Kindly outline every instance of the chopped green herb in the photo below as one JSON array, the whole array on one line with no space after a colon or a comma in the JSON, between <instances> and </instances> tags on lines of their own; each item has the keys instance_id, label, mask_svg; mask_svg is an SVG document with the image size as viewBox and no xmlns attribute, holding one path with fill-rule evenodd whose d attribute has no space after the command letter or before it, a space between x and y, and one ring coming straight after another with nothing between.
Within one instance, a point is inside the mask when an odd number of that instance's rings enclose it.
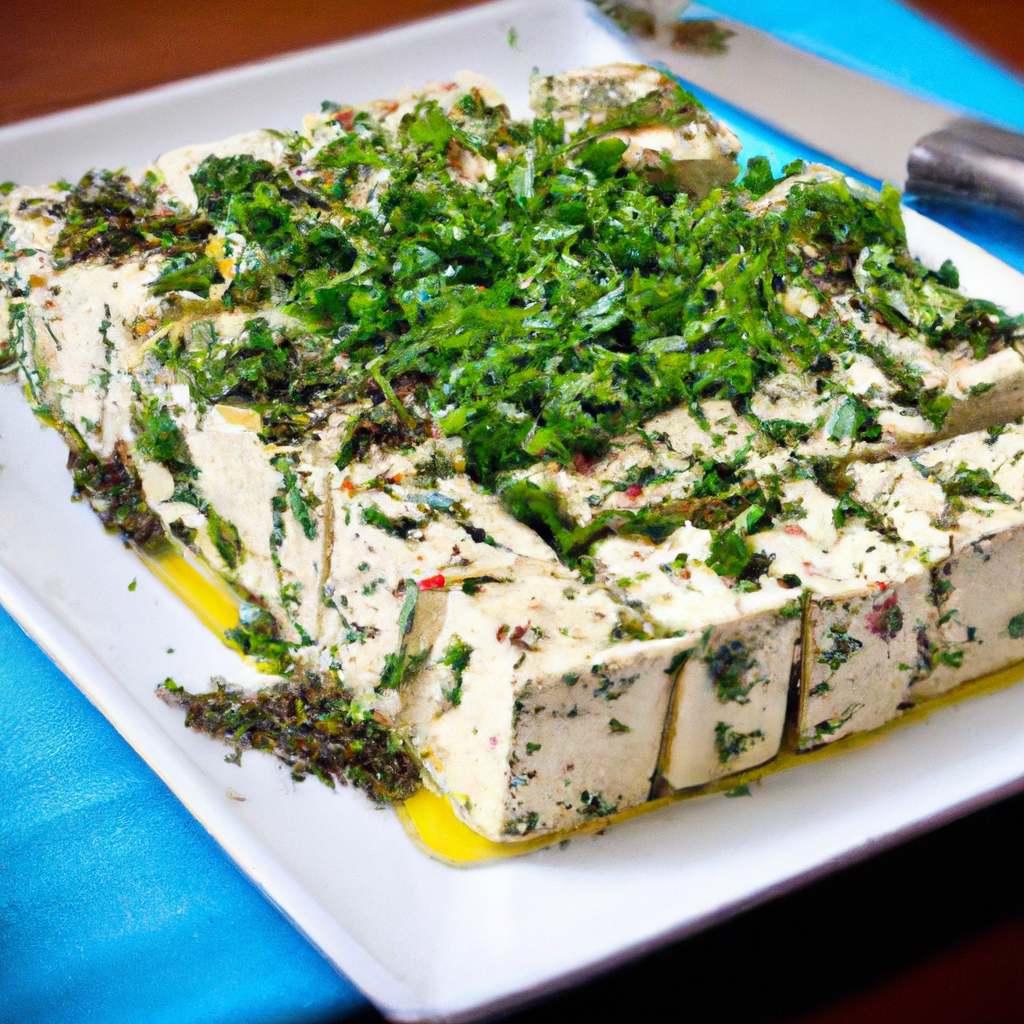
<instances>
[{"instance_id":1,"label":"chopped green herb","mask_svg":"<svg viewBox=\"0 0 1024 1024\"><path fill-rule=\"evenodd\" d=\"M849 634L845 627L837 623L832 623L824 638L831 642L831 646L821 652L818 658L818 663L829 665L832 671L836 671L864 646L862 642Z\"/></svg>"},{"instance_id":2,"label":"chopped green herb","mask_svg":"<svg viewBox=\"0 0 1024 1024\"><path fill-rule=\"evenodd\" d=\"M749 692L761 679L756 676L751 677L749 673L756 664L756 658L742 639L734 638L714 649L706 652L703 659L708 668L716 687L718 700L722 702L749 703Z\"/></svg>"},{"instance_id":3,"label":"chopped green herb","mask_svg":"<svg viewBox=\"0 0 1024 1024\"><path fill-rule=\"evenodd\" d=\"M618 804L613 804L604 798L601 792L592 794L585 789L580 796L579 813L586 817L608 817L618 812Z\"/></svg>"},{"instance_id":4,"label":"chopped green herb","mask_svg":"<svg viewBox=\"0 0 1024 1024\"><path fill-rule=\"evenodd\" d=\"M190 694L169 679L157 691L167 703L186 708L186 724L195 730L210 733L233 745L239 764L242 752L249 748L271 752L291 767L293 777L298 781L311 774L331 786L337 783L357 786L379 801L400 800L413 794L418 784L418 772L412 760L387 728L359 710L350 693L336 685L314 677L276 685L248 695L220 680L210 693Z\"/></svg>"},{"instance_id":5,"label":"chopped green herb","mask_svg":"<svg viewBox=\"0 0 1024 1024\"><path fill-rule=\"evenodd\" d=\"M747 733L743 733L735 729L727 723L719 721L715 728L715 746L720 764L726 764L746 752L751 746L764 739L764 734L759 728Z\"/></svg>"},{"instance_id":6,"label":"chopped green herb","mask_svg":"<svg viewBox=\"0 0 1024 1024\"><path fill-rule=\"evenodd\" d=\"M458 707L461 703L463 691L463 676L473 652L473 647L466 643L459 637L453 634L439 663L449 667L455 684L448 688L443 688L444 698L454 707Z\"/></svg>"}]
</instances>

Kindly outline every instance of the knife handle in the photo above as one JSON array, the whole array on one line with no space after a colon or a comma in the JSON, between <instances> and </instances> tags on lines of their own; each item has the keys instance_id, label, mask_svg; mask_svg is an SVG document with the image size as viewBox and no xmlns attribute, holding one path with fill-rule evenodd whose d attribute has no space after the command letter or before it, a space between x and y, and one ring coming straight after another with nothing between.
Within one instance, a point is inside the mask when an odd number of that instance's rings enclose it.
<instances>
[{"instance_id":1,"label":"knife handle","mask_svg":"<svg viewBox=\"0 0 1024 1024\"><path fill-rule=\"evenodd\" d=\"M962 118L917 140L908 158L905 191L916 195L947 198L1012 211L1024 219L1024 135L967 118Z\"/></svg>"}]
</instances>

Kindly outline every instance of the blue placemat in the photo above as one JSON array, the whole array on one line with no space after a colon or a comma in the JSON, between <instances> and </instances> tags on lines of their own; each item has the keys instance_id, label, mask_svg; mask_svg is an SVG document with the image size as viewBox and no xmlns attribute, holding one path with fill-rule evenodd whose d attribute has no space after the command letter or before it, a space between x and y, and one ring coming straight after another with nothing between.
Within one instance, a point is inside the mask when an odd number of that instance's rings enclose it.
<instances>
[{"instance_id":1,"label":"blue placemat","mask_svg":"<svg viewBox=\"0 0 1024 1024\"><path fill-rule=\"evenodd\" d=\"M706 6L771 33L792 44L877 77L925 97L940 100L999 119L1009 125L1024 128L1024 83L1017 77L903 5L885 0L843 0L842 4L808 0L707 0Z\"/></svg>"},{"instance_id":2,"label":"blue placemat","mask_svg":"<svg viewBox=\"0 0 1024 1024\"><path fill-rule=\"evenodd\" d=\"M706 6L769 32L790 43L929 98L1024 129L1024 81L902 5L885 0L848 0L840 6L811 0L712 0ZM911 198L907 204L978 244L1024 273L1024 223L1003 215ZM708 105L737 126L746 156L759 151L780 158L779 166L796 156L812 157L839 167L831 158L808 152L807 148L714 98L695 90Z\"/></svg>"},{"instance_id":3,"label":"blue placemat","mask_svg":"<svg viewBox=\"0 0 1024 1024\"><path fill-rule=\"evenodd\" d=\"M336 1020L366 1005L351 985L337 975L238 870L155 775L0 608L0 1024L59 1024L94 1020L103 1024L220 1024ZM842 7L810 0L712 0L713 7L820 53L901 84L1024 127L1024 86L992 63L900 5L884 0L848 0ZM929 212L1024 270L1024 228L998 219L941 208ZM712 104L736 125L749 153L768 152L778 166L807 151L741 113Z\"/></svg>"},{"instance_id":4,"label":"blue placemat","mask_svg":"<svg viewBox=\"0 0 1024 1024\"><path fill-rule=\"evenodd\" d=\"M344 1016L364 1002L241 873L159 779L2 609L0 609L0 1020L5 1024L82 1024L215 1024L324 1021Z\"/></svg>"}]
</instances>

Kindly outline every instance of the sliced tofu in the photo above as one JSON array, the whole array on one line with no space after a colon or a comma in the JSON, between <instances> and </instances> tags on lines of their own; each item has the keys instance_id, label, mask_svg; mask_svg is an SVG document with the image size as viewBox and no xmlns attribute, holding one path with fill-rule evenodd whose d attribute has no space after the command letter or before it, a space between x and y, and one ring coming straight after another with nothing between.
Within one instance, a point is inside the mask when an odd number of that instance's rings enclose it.
<instances>
[{"instance_id":1,"label":"sliced tofu","mask_svg":"<svg viewBox=\"0 0 1024 1024\"><path fill-rule=\"evenodd\" d=\"M409 687L400 719L433 787L452 798L462 818L493 841L515 839L530 833L566 829L647 800L656 770L678 654L693 642L686 639L612 644L611 636L621 610L602 588L580 586L565 569L523 560L509 582L486 584L478 593L449 592L444 618L425 667Z\"/></svg>"},{"instance_id":2,"label":"sliced tofu","mask_svg":"<svg viewBox=\"0 0 1024 1024\"><path fill-rule=\"evenodd\" d=\"M235 585L259 598L280 617L282 611L277 572L274 563L271 538L274 531L273 501L282 488L282 476L273 466L263 444L253 432L229 423L214 415L208 415L201 429L185 430L185 437L189 452L198 474L195 486L226 526L222 531L236 532L242 548L233 557L222 552L233 544L230 538L220 544L222 572L234 581ZM208 520L208 528L212 534L220 529L214 520Z\"/></svg>"},{"instance_id":3,"label":"sliced tofu","mask_svg":"<svg viewBox=\"0 0 1024 1024\"><path fill-rule=\"evenodd\" d=\"M324 430L294 447L265 445L260 407L195 403L186 383L146 353L165 332L188 346L236 341L256 314L283 328L298 323L278 310L222 311L218 301L254 249L240 234L210 236L203 255L215 259L224 279L205 299L149 295L161 261L83 262L58 271L50 254L61 228L59 191L17 189L2 204L18 254L6 253L2 344L14 347L35 404L99 456L130 461L145 499L176 543L187 543L248 600L271 611L301 670L333 675L366 713L393 729L421 761L427 784L451 797L467 824L497 842L573 827L637 805L656 792L697 787L769 761L780 750L790 697L796 696L797 748L807 750L889 721L904 708L1024 657L1024 427L968 434L1024 415L1024 359L1012 343L977 360L966 342L947 351L929 347L918 323L902 334L868 315L857 294L824 294L808 276L770 285L783 314L799 324L836 312L858 343L810 368L783 364L739 413L725 400L666 411L615 442L599 462L540 463L500 480L498 497L470 482L458 440L438 437L408 451L372 451L343 470L334 465L350 404L333 410ZM589 124L588 141L619 139L623 164L647 175L670 176L694 196L736 178L738 140L701 110L686 108L676 83L656 69L620 64L534 79L530 97L536 112L563 119L569 132ZM361 108L327 111L306 121L307 152L298 155L299 137L264 131L170 152L155 163L160 198L180 213L197 208L191 175L207 156L249 156L314 176L319 151L347 133L358 110L370 112L387 138L424 101L433 101L464 129L474 116L459 100L475 90L491 105L502 101L486 80L465 74ZM134 447L140 400L169 409L195 468L176 475ZM524 145L511 139L490 156L472 150L469 129L447 145L448 173L466 185L484 190L501 162L522 157ZM713 530L740 523L760 576L733 578L712 567ZM354 208L377 212L390 172L367 164L358 169L334 226L350 222ZM783 212L794 182L837 179L837 172L813 167L747 205L752 216ZM823 456L849 475L851 507L814 482ZM547 504L533 519L509 514L518 487L539 492ZM940 427L908 401L923 388L950 411ZM775 524L751 534L748 511L755 500L773 507ZM865 249L852 272L858 289L873 287ZM673 352L689 351L685 338L672 335L649 343ZM880 430L855 436L865 407ZM640 113L635 122L615 116L632 103Z\"/></svg>"},{"instance_id":4,"label":"sliced tofu","mask_svg":"<svg viewBox=\"0 0 1024 1024\"><path fill-rule=\"evenodd\" d=\"M1004 522L977 519L966 524L954 534L953 555L934 571L933 594L938 613L936 629L932 635L932 671L914 689L915 699L924 699L944 693L965 681L996 672L1024 659L1024 578L1020 569L1024 563L1024 514L1017 510L1017 515L1000 517Z\"/></svg>"},{"instance_id":5,"label":"sliced tofu","mask_svg":"<svg viewBox=\"0 0 1024 1024\"><path fill-rule=\"evenodd\" d=\"M530 87L530 105L535 113L563 121L568 134L588 125L597 130L628 105L647 99L651 109L634 124L623 126L612 123L600 139L619 139L624 144L623 163L646 174L672 178L679 187L701 199L715 187L733 182L740 171L735 157L741 147L733 132L691 103L689 111L680 100L685 96L677 81L652 67L621 63L577 70L551 76L533 76ZM659 103L663 119L668 112L680 122L669 127L658 122Z\"/></svg>"},{"instance_id":6,"label":"sliced tofu","mask_svg":"<svg viewBox=\"0 0 1024 1024\"><path fill-rule=\"evenodd\" d=\"M278 586L284 611L296 636L290 638L304 645L314 644L322 632L323 590L329 569L333 538L332 506L328 493L335 470L315 464L311 459L298 457L288 472L295 479L292 488L287 488L288 476L284 494L278 494L277 506L282 508L276 512L279 532L275 533Z\"/></svg>"},{"instance_id":7,"label":"sliced tofu","mask_svg":"<svg viewBox=\"0 0 1024 1024\"><path fill-rule=\"evenodd\" d=\"M840 316L860 332L865 350L861 357L879 366L889 383L888 395L879 387L865 396L867 403L877 409L886 440L904 449L912 449L946 438L1009 422L1024 414L1024 358L1015 346L1007 346L976 360L968 343L963 342L949 351L931 347L914 331L904 335L867 318L850 304L850 296L841 296L833 302ZM920 388L934 392L934 401L949 401L949 410L941 427L935 426L912 409L895 405L891 400L900 379L915 381Z\"/></svg>"},{"instance_id":8,"label":"sliced tofu","mask_svg":"<svg viewBox=\"0 0 1024 1024\"><path fill-rule=\"evenodd\" d=\"M778 754L783 738L792 671L800 663L801 613L798 600L788 607L747 614L707 629L682 666L676 686L672 710L668 720L665 749L660 774L670 788L676 790L699 786L768 762Z\"/></svg>"},{"instance_id":9,"label":"sliced tofu","mask_svg":"<svg viewBox=\"0 0 1024 1024\"><path fill-rule=\"evenodd\" d=\"M809 593L804 629L798 720L799 748L809 749L864 729L874 728L897 715L901 706L909 703L909 688L916 672L918 628L934 617L928 568L918 560L909 544L894 542L856 518L836 526L837 501L808 480L797 480L784 485L784 500L800 504L806 517L756 535L757 545L772 559L771 576L797 578Z\"/></svg>"},{"instance_id":10,"label":"sliced tofu","mask_svg":"<svg viewBox=\"0 0 1024 1024\"><path fill-rule=\"evenodd\" d=\"M775 758L782 742L790 677L799 649L801 615L799 592L766 575L755 583L721 576L708 565L713 535L687 524L658 545L641 538L612 537L596 545L593 556L606 585L637 610L660 633L688 640L691 645L682 661L667 728L661 776L670 788L679 789L702 785Z\"/></svg>"},{"instance_id":11,"label":"sliced tofu","mask_svg":"<svg viewBox=\"0 0 1024 1024\"><path fill-rule=\"evenodd\" d=\"M52 268L46 271L46 285L41 282L33 296L32 359L40 379L36 403L48 409L51 417L73 429L100 458L110 458L118 443L132 439L132 367L141 343L134 329L139 322L159 321L161 301L149 295L148 286L159 275L159 262L130 262L121 265L77 264L52 277Z\"/></svg>"},{"instance_id":12,"label":"sliced tofu","mask_svg":"<svg viewBox=\"0 0 1024 1024\"><path fill-rule=\"evenodd\" d=\"M402 456L373 455L364 463L331 474L329 490L332 547L324 588L320 646L331 653L347 686L371 703L387 666L403 658L404 641L398 626L409 588L439 589L464 586L471 591L478 581L508 579L518 558L561 568L553 552L533 533L506 513L493 497L483 494L463 477L450 476L429 481L432 489L416 486L424 475L415 466L427 464L436 447L431 443ZM397 702L385 694L390 714L397 710Z\"/></svg>"},{"instance_id":13,"label":"sliced tofu","mask_svg":"<svg viewBox=\"0 0 1024 1024\"><path fill-rule=\"evenodd\" d=\"M805 750L838 740L852 733L875 728L894 718L912 702L910 689L918 669L918 637L934 620L929 574L922 572L893 584L877 583L870 588L854 587L834 598L813 598L809 603L799 709L799 749Z\"/></svg>"},{"instance_id":14,"label":"sliced tofu","mask_svg":"<svg viewBox=\"0 0 1024 1024\"><path fill-rule=\"evenodd\" d=\"M878 467L863 467L857 470L856 497L891 518L902 536L915 545L921 563L930 567L932 612L927 633L919 638L919 677L912 684L912 697L917 701L944 693L963 682L1001 669L1024 658L1024 619L1013 625L1014 616L1024 611L1024 590L1020 569L1024 560L1024 428L1011 424L999 431L964 435Z\"/></svg>"},{"instance_id":15,"label":"sliced tofu","mask_svg":"<svg viewBox=\"0 0 1024 1024\"><path fill-rule=\"evenodd\" d=\"M799 709L799 747L805 750L885 723L905 708L1024 658L1024 616L1014 623L1014 616L1024 612L1024 589L1019 580L1024 548L1024 468L1024 430L1011 424L1000 432L975 432L923 449L913 456L851 466L852 497L889 525L886 537L856 522L828 537L828 496L818 496L819 514L809 518L808 530L818 527L818 537L765 537L766 549L777 555L771 572L799 571L813 595L808 605Z\"/></svg>"},{"instance_id":16,"label":"sliced tofu","mask_svg":"<svg viewBox=\"0 0 1024 1024\"><path fill-rule=\"evenodd\" d=\"M391 688L399 671L403 642L400 620L408 588L436 576L449 559L453 545L443 529L432 530L429 543L426 539L424 516L416 506L376 491L357 491L342 486L342 479L331 480L333 543L323 598L328 610L322 616L321 645L330 652L339 676L359 700L372 705L379 683ZM388 714L397 710L397 700L388 701ZM397 525L391 529L386 526L389 520Z\"/></svg>"}]
</instances>

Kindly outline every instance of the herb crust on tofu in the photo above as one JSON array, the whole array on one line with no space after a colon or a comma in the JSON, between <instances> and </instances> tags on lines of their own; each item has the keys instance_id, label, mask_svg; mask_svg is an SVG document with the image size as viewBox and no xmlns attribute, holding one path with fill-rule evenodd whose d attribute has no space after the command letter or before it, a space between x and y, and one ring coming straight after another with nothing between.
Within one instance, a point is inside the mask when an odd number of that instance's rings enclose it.
<instances>
[{"instance_id":1,"label":"herb crust on tofu","mask_svg":"<svg viewBox=\"0 0 1024 1024\"><path fill-rule=\"evenodd\" d=\"M186 551L230 583L242 602L241 621L225 638L275 677L254 694L220 681L209 694L189 694L169 680L159 691L198 730L282 757L295 775L358 785L379 800L402 799L422 782L449 796L470 826L499 841L568 828L666 792L700 786L772 759L782 742L788 704L802 750L881 723L915 702L1024 655L1024 595L1000 626L949 602L978 586L994 544L1013 554L1024 491L1016 470L1024 402L1024 319L961 293L952 262L931 271L909 254L896 190L876 191L831 169L798 161L776 174L763 156L737 163L738 140L675 81L650 67L610 65L532 80L530 120L516 120L489 83L473 74L359 107L327 103L296 132L261 131L165 154L138 178L107 170L39 189L4 186L0 222L0 372L17 373L36 412L66 437L76 492L111 527L153 555Z\"/></svg>"}]
</instances>

